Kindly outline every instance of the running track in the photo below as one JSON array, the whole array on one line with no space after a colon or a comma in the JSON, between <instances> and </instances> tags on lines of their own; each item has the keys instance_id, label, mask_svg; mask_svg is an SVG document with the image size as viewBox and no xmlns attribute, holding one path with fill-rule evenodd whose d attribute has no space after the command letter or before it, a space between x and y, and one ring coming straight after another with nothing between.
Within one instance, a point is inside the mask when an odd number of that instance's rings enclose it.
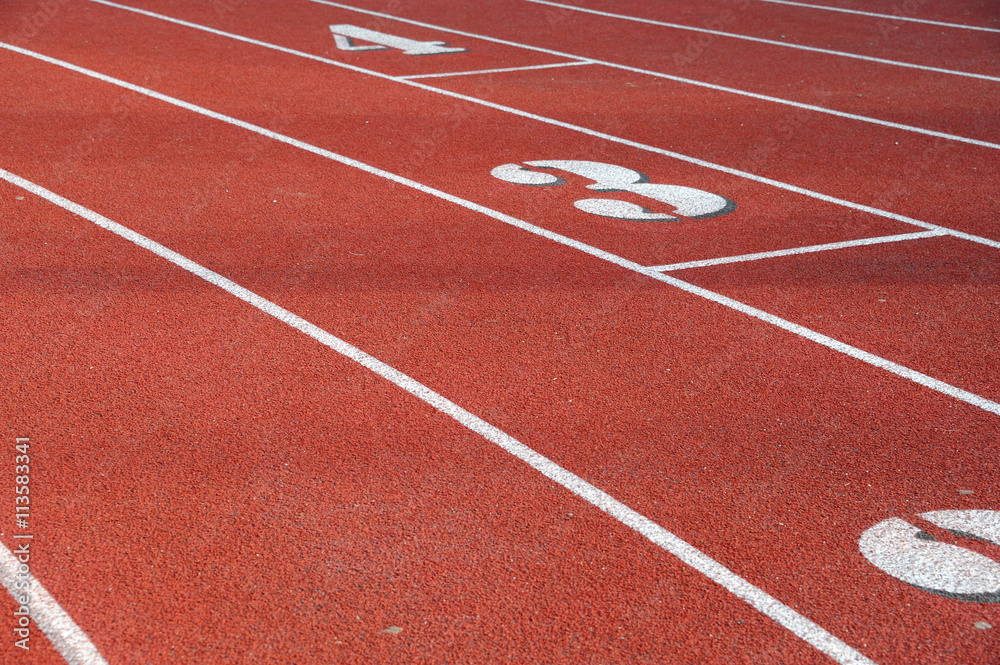
<instances>
[{"instance_id":1,"label":"running track","mask_svg":"<svg viewBox=\"0 0 1000 665\"><path fill-rule=\"evenodd\" d=\"M1000 664L1000 225L1000 13L990 1L713 0L705 2L487 0L483 2L267 0L10 0L0 16L0 202L3 296L0 476L0 577L10 592L0 603L2 663L847 663ZM22 581L30 581L29 651L15 644ZM16 490L30 485L28 522L15 523ZM30 482L17 481L17 456L30 451ZM675 219L639 222L603 205ZM461 52L409 55L414 41ZM29 579L13 555L30 542ZM355 29L377 31L390 47L358 37Z\"/></svg>"}]
</instances>

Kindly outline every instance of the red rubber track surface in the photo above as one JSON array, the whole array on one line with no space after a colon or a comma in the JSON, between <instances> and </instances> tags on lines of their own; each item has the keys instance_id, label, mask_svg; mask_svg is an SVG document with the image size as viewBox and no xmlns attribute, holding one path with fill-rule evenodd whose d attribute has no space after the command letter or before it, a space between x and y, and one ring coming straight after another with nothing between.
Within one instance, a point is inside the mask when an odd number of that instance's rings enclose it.
<instances>
[{"instance_id":1,"label":"red rubber track surface","mask_svg":"<svg viewBox=\"0 0 1000 665\"><path fill-rule=\"evenodd\" d=\"M4 262L3 390L7 437L32 437L36 575L109 662L550 662L823 663L830 659L677 559L438 411L300 333L167 262L14 185L0 183ZM637 510L879 663L997 663L1000 606L945 598L900 582L868 562L857 549L860 533L882 520L944 509L997 509L998 416L681 290L413 189L37 59L2 50L0 166L173 249L390 364ZM480 105L84 1L67 3L21 46L289 135L650 266L918 231L918 227ZM997 150L730 98L723 93L586 65L565 68L425 80L441 87L996 240ZM997 401L998 249L949 236L679 271L679 277ZM210 6L147 0L146 9L395 75L550 64L554 57L385 21L376 29L469 47L469 53L415 58L391 51L338 52L326 26L371 19L305 1ZM589 216L571 204L590 193L579 178L556 188L521 188L490 177L493 166L536 159L585 159L629 166L658 183L681 184L728 196L738 210L716 219L647 224ZM539 5L500 2L474 10L441 3L402 6L409 18L624 63L639 59L637 43L615 20L573 13L571 31L538 20ZM867 66L874 79L925 101L903 108L878 100L867 112L889 119L995 141L995 83L949 79L961 102L931 86L923 73ZM803 70L826 71L807 53L770 61L720 40L713 56L744 89L786 86ZM0 643L9 662L65 662L36 631L30 655ZM847 29L861 18L831 13L806 31ZM0 27L8 35L37 7L20 1ZM594 8L659 18L654 4ZM647 48L642 66L657 70L670 54ZM988 8L969 4L968 23L988 25ZM962 546L997 559L1000 547L963 541ZM913 55L904 43L883 45L903 61ZM13 481L0 486L0 501L14 506ZM1 448L0 464L14 472L12 445ZM834 102L849 88L833 76ZM778 6L776 26L795 14ZM13 550L7 521L0 540Z\"/></svg>"}]
</instances>

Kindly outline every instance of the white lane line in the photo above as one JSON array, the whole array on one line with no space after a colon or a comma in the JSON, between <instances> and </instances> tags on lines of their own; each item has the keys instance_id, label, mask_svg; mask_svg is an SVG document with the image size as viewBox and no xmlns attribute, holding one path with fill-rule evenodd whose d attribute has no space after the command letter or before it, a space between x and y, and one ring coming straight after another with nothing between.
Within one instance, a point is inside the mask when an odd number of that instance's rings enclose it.
<instances>
[{"instance_id":1,"label":"white lane line","mask_svg":"<svg viewBox=\"0 0 1000 665\"><path fill-rule=\"evenodd\" d=\"M727 264L731 263L755 261L763 259L841 249L854 247L898 242L949 235L944 231L939 230L914 233L875 237L772 251L693 261L649 267L648 270L659 272L668 272L686 269Z\"/></svg>"},{"instance_id":2,"label":"white lane line","mask_svg":"<svg viewBox=\"0 0 1000 665\"><path fill-rule=\"evenodd\" d=\"M545 0L524 0L531 3L550 6L611 18L712 35L780 47L866 61L893 66L997 82L1000 82L1000 77L957 70L941 68L841 51L750 36L741 34L666 22L626 15L606 12Z\"/></svg>"},{"instance_id":3,"label":"white lane line","mask_svg":"<svg viewBox=\"0 0 1000 665\"><path fill-rule=\"evenodd\" d=\"M726 297L690 284L605 251L410 179L302 141L167 95L59 60L0 42L0 47L35 58L132 91L225 123L238 127L433 196L604 260L624 268L650 277L774 325L822 345L994 414L1000 415L1000 405L977 395L920 373L811 330ZM967 235L914 220L910 223L958 236ZM883 214L892 218L909 219L889 213ZM999 248L1000 243L987 240Z\"/></svg>"},{"instance_id":4,"label":"white lane line","mask_svg":"<svg viewBox=\"0 0 1000 665\"><path fill-rule=\"evenodd\" d=\"M1000 149L1000 144L839 111L704 82L585 57L451 29L322 0L310 1L432 29L523 49L586 62L701 87L842 118L992 149ZM412 82L403 77L396 77L304 52L164 15L105 0L90 0L88 1L124 10L236 40L376 77L418 87L444 95L469 100L486 105L484 100L460 96L447 90ZM505 108L493 104L492 108Z\"/></svg>"},{"instance_id":5,"label":"white lane line","mask_svg":"<svg viewBox=\"0 0 1000 665\"><path fill-rule=\"evenodd\" d=\"M7 547L0 543L0 580L20 607L20 596L28 594L30 617L46 636L61 656L71 665L108 665L106 661L85 633L73 620L33 575L22 576L19 568L21 563ZM29 580L27 589L16 586ZM5 639L15 640L19 637L11 637L5 630ZM4 177L7 172L0 170L0 177Z\"/></svg>"},{"instance_id":6,"label":"white lane line","mask_svg":"<svg viewBox=\"0 0 1000 665\"><path fill-rule=\"evenodd\" d=\"M492 69L430 74L399 76L394 78L401 80L408 80L460 76L499 73L546 69L564 67L597 64L592 61L584 60L571 62L518 67Z\"/></svg>"},{"instance_id":7,"label":"white lane line","mask_svg":"<svg viewBox=\"0 0 1000 665\"><path fill-rule=\"evenodd\" d=\"M749 604L839 663L874 665L872 661L814 623L747 581L685 541L571 472L400 371L300 317L178 253L146 237L95 212L0 168L0 177L151 252L210 283L303 333L384 378L488 440L550 479L640 534Z\"/></svg>"},{"instance_id":8,"label":"white lane line","mask_svg":"<svg viewBox=\"0 0 1000 665\"><path fill-rule=\"evenodd\" d=\"M905 21L938 26L951 28L1000 33L1000 29L944 22L918 18L862 11L829 6L804 3L785 0L758 0L762 2L794 6L798 7L860 15L897 21Z\"/></svg>"}]
</instances>

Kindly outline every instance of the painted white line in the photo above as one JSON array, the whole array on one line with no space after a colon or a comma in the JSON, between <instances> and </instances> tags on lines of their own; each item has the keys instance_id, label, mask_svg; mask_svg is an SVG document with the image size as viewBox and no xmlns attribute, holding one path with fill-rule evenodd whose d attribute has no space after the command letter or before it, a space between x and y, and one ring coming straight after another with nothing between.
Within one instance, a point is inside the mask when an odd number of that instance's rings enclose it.
<instances>
[{"instance_id":1,"label":"painted white line","mask_svg":"<svg viewBox=\"0 0 1000 665\"><path fill-rule=\"evenodd\" d=\"M794 6L798 7L860 15L864 16L887 19L895 21L905 21L951 28L999 33L1000 29L944 22L918 18L862 11L829 6L804 3L785 0L758 0L762 2Z\"/></svg>"},{"instance_id":2,"label":"painted white line","mask_svg":"<svg viewBox=\"0 0 1000 665\"><path fill-rule=\"evenodd\" d=\"M540 473L645 537L772 619L839 663L874 664L870 660L814 623L747 581L688 543L591 484L400 371L287 310L176 252L95 212L0 168L0 177L151 252L229 293L359 364L421 400L521 460Z\"/></svg>"},{"instance_id":3,"label":"painted white line","mask_svg":"<svg viewBox=\"0 0 1000 665\"><path fill-rule=\"evenodd\" d=\"M529 232L655 279L766 322L844 354L1000 416L1000 404L879 357L729 298L687 283L600 249L399 175L369 165L365 163L238 119L171 97L167 95L53 58L0 42L0 47L112 84L216 120L238 127L433 196ZM952 230L913 220L909 223L956 235ZM882 211L876 211L894 219L907 220L907 218ZM999 247L1000 243L985 241ZM864 206L856 206L863 211Z\"/></svg>"},{"instance_id":4,"label":"painted white line","mask_svg":"<svg viewBox=\"0 0 1000 665\"><path fill-rule=\"evenodd\" d=\"M606 12L544 0L524 0L531 3L550 6L611 18L706 34L804 51L854 59L899 67L996 82L1000 82L1000 77L923 65L828 49L750 36L741 34L666 22L626 15Z\"/></svg>"},{"instance_id":5,"label":"painted white line","mask_svg":"<svg viewBox=\"0 0 1000 665\"><path fill-rule=\"evenodd\" d=\"M108 665L106 661L85 633L73 620L33 575L21 576L19 568L20 562L8 548L0 542L0 580L17 603L20 596L27 594L30 599L29 607L30 617L46 636L61 656L71 665ZM14 586L29 580L28 589ZM16 640L8 631L4 631L5 639ZM4 177L5 171L0 170L0 177Z\"/></svg>"},{"instance_id":6,"label":"painted white line","mask_svg":"<svg viewBox=\"0 0 1000 665\"><path fill-rule=\"evenodd\" d=\"M546 69L573 66L597 64L591 61L582 60L571 62L519 67L503 68L480 70L456 72L403 76L395 77L400 80L408 80L473 75L499 73Z\"/></svg>"},{"instance_id":7,"label":"painted white line","mask_svg":"<svg viewBox=\"0 0 1000 665\"><path fill-rule=\"evenodd\" d=\"M993 149L1000 149L1000 144L979 140L927 129L834 110L695 80L584 57L566 53L442 27L322 0L310 0L317 3L329 5L357 12L464 36L523 49L586 62L692 85L833 116L900 130ZM376 77L418 87L444 95L469 100L486 105L485 101L458 95L447 90L412 82L403 77L396 77L308 53L235 34L105 0L90 0L88 1L124 10L236 40ZM491 108L505 108L493 104Z\"/></svg>"},{"instance_id":8,"label":"painted white line","mask_svg":"<svg viewBox=\"0 0 1000 665\"><path fill-rule=\"evenodd\" d=\"M668 272L686 269L760 260L785 256L818 252L870 245L899 242L948 235L945 231L928 231L915 233L876 237L780 250L693 261L649 267L648 269L657 272Z\"/></svg>"}]
</instances>

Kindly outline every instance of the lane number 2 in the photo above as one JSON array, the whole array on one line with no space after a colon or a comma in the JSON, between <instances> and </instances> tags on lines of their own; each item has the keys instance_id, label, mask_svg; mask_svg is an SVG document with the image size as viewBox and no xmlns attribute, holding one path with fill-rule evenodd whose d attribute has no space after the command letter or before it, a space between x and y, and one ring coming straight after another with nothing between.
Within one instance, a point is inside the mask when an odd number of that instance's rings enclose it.
<instances>
[{"instance_id":1,"label":"lane number 2","mask_svg":"<svg viewBox=\"0 0 1000 665\"><path fill-rule=\"evenodd\" d=\"M691 187L650 183L646 175L628 168L599 162L572 160L541 160L524 162L529 166L539 169L563 171L595 182L587 188L599 192L631 192L670 206L674 214L653 211L628 201L602 198L589 198L576 201L574 207L589 213L610 218L635 221L677 221L677 215L688 218L703 219L724 215L736 209L736 204L728 198ZM519 164L504 164L493 169L490 174L503 181L515 184L533 186L554 186L564 184L565 180L545 171L531 170Z\"/></svg>"},{"instance_id":2,"label":"lane number 2","mask_svg":"<svg viewBox=\"0 0 1000 665\"><path fill-rule=\"evenodd\" d=\"M467 51L467 49L449 46L445 41L434 41L422 42L346 24L329 26L339 49L349 51L363 51L393 49L401 50L405 55L427 55L457 53ZM368 45L354 45L354 39L372 43Z\"/></svg>"},{"instance_id":3,"label":"lane number 2","mask_svg":"<svg viewBox=\"0 0 1000 665\"><path fill-rule=\"evenodd\" d=\"M941 542L917 527L899 518L889 518L869 528L860 536L859 547L861 553L874 565L890 575L917 588L950 598L971 602L1000 602L1000 563L978 552L955 545ZM923 513L919 517L959 537L972 538L1000 545L1000 512L988 510L943 510Z\"/></svg>"}]
</instances>

